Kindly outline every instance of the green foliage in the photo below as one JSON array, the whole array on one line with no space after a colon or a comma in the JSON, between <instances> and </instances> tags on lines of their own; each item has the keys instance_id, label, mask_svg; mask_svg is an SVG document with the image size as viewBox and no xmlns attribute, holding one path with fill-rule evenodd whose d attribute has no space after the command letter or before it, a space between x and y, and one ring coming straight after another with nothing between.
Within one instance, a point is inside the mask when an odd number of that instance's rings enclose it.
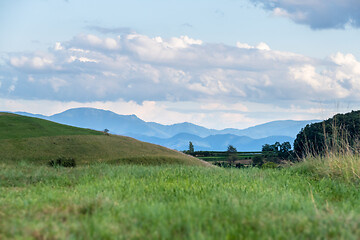
<instances>
[{"instance_id":1,"label":"green foliage","mask_svg":"<svg viewBox=\"0 0 360 240\"><path fill-rule=\"evenodd\" d=\"M338 114L331 118L325 121L308 125L299 132L294 142L294 152L299 157L303 157L309 155L323 155L330 151L334 151L345 150L345 148L356 148L360 134L360 111L354 111L344 114Z\"/></svg>"},{"instance_id":2,"label":"green foliage","mask_svg":"<svg viewBox=\"0 0 360 240\"><path fill-rule=\"evenodd\" d=\"M252 162L254 166L262 166L264 162L263 159L264 158L260 155L257 155L252 158Z\"/></svg>"},{"instance_id":3,"label":"green foliage","mask_svg":"<svg viewBox=\"0 0 360 240\"><path fill-rule=\"evenodd\" d=\"M245 168L245 165L244 165L240 163L236 163L235 167L238 168Z\"/></svg>"},{"instance_id":4,"label":"green foliage","mask_svg":"<svg viewBox=\"0 0 360 240\"><path fill-rule=\"evenodd\" d=\"M227 152L230 153L236 153L237 151L237 149L232 145L228 145Z\"/></svg>"},{"instance_id":5,"label":"green foliage","mask_svg":"<svg viewBox=\"0 0 360 240\"><path fill-rule=\"evenodd\" d=\"M274 143L276 144L269 145L271 144L266 144L262 146L262 152L267 155L269 159L273 159L277 157L278 158L286 160L291 160L293 159L292 155L291 146L290 142L284 142L280 144L279 142ZM276 162L280 160L278 159L277 159Z\"/></svg>"},{"instance_id":6,"label":"green foliage","mask_svg":"<svg viewBox=\"0 0 360 240\"><path fill-rule=\"evenodd\" d=\"M264 163L261 167L261 168L268 169L274 169L278 167L278 164L277 164L273 162L268 162Z\"/></svg>"},{"instance_id":7,"label":"green foliage","mask_svg":"<svg viewBox=\"0 0 360 240\"><path fill-rule=\"evenodd\" d=\"M359 186L325 178L320 181L312 176L300 173L290 168L285 168L280 170L251 168L233 169L174 166L117 166L105 164L98 164L86 166L80 165L75 168L52 168L24 163L13 165L0 163L0 220L0 239L211 239L358 239L360 235L359 221L360 217L360 193Z\"/></svg>"},{"instance_id":8,"label":"green foliage","mask_svg":"<svg viewBox=\"0 0 360 240\"><path fill-rule=\"evenodd\" d=\"M60 157L55 160L52 160L48 162L48 165L52 167L76 167L76 162L74 158L68 157Z\"/></svg>"}]
</instances>

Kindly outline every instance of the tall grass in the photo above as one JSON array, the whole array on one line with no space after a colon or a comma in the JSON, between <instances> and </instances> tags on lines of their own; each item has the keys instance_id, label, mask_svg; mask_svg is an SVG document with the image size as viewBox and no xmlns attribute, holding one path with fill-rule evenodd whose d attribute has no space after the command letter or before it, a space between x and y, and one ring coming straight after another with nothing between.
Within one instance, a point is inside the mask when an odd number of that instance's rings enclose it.
<instances>
[{"instance_id":1,"label":"tall grass","mask_svg":"<svg viewBox=\"0 0 360 240\"><path fill-rule=\"evenodd\" d=\"M306 156L302 159L302 163L295 166L294 169L303 172L311 174L318 177L327 177L335 179L339 179L348 183L360 183L360 155L359 140L352 138L343 126L337 127L336 118L332 126L332 133L330 137L326 132L324 124L324 139L325 147L323 152L314 154L316 151L311 151L310 144L308 146ZM315 149L316 145L311 147Z\"/></svg>"},{"instance_id":2,"label":"tall grass","mask_svg":"<svg viewBox=\"0 0 360 240\"><path fill-rule=\"evenodd\" d=\"M296 170L316 176L321 177L327 177L335 179L339 179L348 183L360 183L360 155L353 153L346 153L348 154L332 152L324 156L310 156L304 159L302 163L300 163L293 167Z\"/></svg>"}]
</instances>

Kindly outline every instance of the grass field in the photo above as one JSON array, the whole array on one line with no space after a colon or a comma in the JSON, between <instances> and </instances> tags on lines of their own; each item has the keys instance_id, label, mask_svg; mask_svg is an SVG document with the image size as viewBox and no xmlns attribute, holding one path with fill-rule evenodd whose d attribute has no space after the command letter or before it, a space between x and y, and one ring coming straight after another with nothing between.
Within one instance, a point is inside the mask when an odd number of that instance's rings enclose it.
<instances>
[{"instance_id":1,"label":"grass field","mask_svg":"<svg viewBox=\"0 0 360 240\"><path fill-rule=\"evenodd\" d=\"M234 169L219 168L173 150L121 136L107 136L92 130L75 128L38 119L0 113L0 239L360 239L360 157L355 154L329 154L323 157L308 158L304 162L280 169L262 169L256 168ZM75 158L78 164L76 168L50 167L46 163L60 155Z\"/></svg>"},{"instance_id":2,"label":"grass field","mask_svg":"<svg viewBox=\"0 0 360 240\"><path fill-rule=\"evenodd\" d=\"M359 186L339 179L332 179L314 174L306 174L296 168L282 169L229 169L182 166L147 166L98 164L70 169L30 165L27 161L14 164L0 164L0 239L151 239L360 239L360 193Z\"/></svg>"}]
</instances>

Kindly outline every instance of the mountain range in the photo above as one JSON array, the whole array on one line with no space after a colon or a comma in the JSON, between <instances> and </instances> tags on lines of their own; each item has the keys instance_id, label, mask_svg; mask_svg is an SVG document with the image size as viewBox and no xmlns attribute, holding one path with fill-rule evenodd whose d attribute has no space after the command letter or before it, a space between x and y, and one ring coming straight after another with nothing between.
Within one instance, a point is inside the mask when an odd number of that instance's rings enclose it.
<instances>
[{"instance_id":1,"label":"mountain range","mask_svg":"<svg viewBox=\"0 0 360 240\"><path fill-rule=\"evenodd\" d=\"M110 130L110 133L132 137L139 140L148 142L179 150L184 150L188 148L189 141L192 141L196 150L225 150L229 144L234 145L238 151L257 151L261 150L261 146L267 143L272 144L277 141L280 142L288 141L292 143L300 130L308 124L320 121L319 120L299 121L289 120L275 121L244 129L227 128L222 130L210 129L187 122L170 125L164 125L153 122L146 122L134 115L120 115L110 111L92 108L73 108L60 113L48 116L23 112L15 112L21 115L40 118L55 122L83 128L88 128L103 131L105 128Z\"/></svg>"}]
</instances>

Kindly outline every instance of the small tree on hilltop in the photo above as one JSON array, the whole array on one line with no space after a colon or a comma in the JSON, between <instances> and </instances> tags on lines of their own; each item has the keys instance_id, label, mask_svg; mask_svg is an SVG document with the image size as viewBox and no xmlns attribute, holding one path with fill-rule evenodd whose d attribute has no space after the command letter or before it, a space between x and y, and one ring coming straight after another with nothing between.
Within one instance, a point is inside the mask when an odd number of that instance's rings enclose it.
<instances>
[{"instance_id":1,"label":"small tree on hilltop","mask_svg":"<svg viewBox=\"0 0 360 240\"><path fill-rule=\"evenodd\" d=\"M109 129L105 128L107 129L103 129L105 130L103 131L105 135L109 135Z\"/></svg>"}]
</instances>

